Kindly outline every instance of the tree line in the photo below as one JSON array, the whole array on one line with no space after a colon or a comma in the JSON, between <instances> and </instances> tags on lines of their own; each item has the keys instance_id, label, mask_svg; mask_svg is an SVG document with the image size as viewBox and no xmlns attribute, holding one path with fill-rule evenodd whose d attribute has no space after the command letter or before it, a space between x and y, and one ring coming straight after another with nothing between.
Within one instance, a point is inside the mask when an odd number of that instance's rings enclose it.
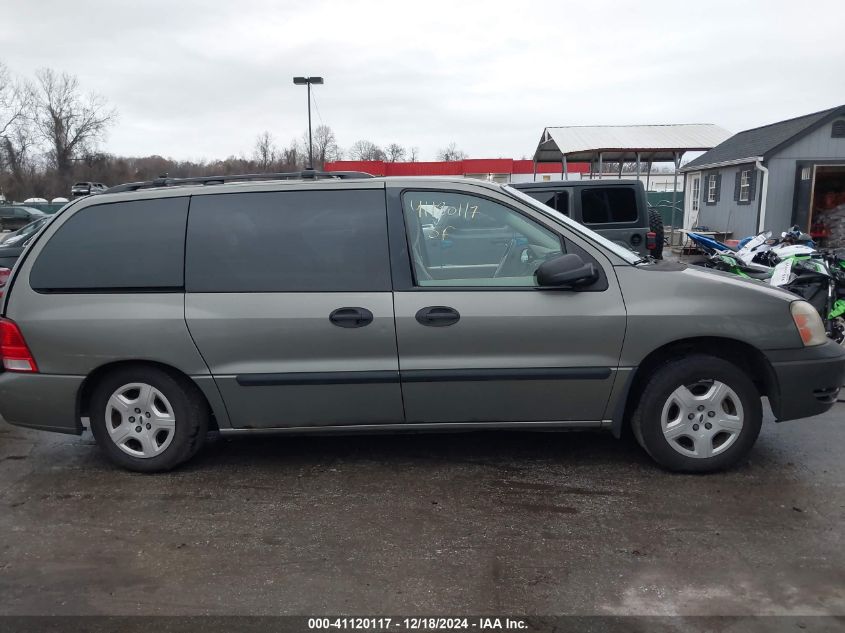
<instances>
[{"instance_id":1,"label":"tree line","mask_svg":"<svg viewBox=\"0 0 845 633\"><path fill-rule=\"evenodd\" d=\"M280 146L268 130L257 135L250 156L233 156L223 159L198 161L176 160L156 155L143 157L117 156L102 150L106 132L119 121L117 111L102 95L84 91L76 76L46 68L38 69L32 78L17 77L0 60L0 191L8 201L19 201L32 197L52 198L69 195L71 184L80 181L102 182L108 185L156 178L166 174L171 177L183 177L293 171L305 168L309 163L307 130L300 138ZM313 167L320 169L325 163L346 158L352 160L419 161L419 148L393 142L382 146L365 139L357 140L345 151L341 149L331 127L321 124L313 130ZM437 152L437 160L460 161L467 156L453 142Z\"/></svg>"},{"instance_id":2,"label":"tree line","mask_svg":"<svg viewBox=\"0 0 845 633\"><path fill-rule=\"evenodd\" d=\"M345 159L357 161L413 162L419 162L419 148L415 146L407 147L394 142L383 147L369 140L363 139L356 141L345 152L338 146L334 133L329 126L321 125L314 129L313 140L314 166L319 169L327 162ZM301 142L293 141L288 148L279 149L270 133L266 131L259 135L256 141L253 156L261 165L271 165L275 162L295 155L306 164L308 159L308 137L306 131ZM453 142L437 151L436 161L460 161L468 156Z\"/></svg>"}]
</instances>

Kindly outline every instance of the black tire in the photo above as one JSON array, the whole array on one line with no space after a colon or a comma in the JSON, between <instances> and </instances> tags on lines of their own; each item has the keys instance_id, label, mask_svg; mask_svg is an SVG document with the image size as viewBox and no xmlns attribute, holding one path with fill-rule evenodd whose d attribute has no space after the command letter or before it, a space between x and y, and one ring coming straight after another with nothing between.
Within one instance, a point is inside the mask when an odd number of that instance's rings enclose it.
<instances>
[{"instance_id":1,"label":"black tire","mask_svg":"<svg viewBox=\"0 0 845 633\"><path fill-rule=\"evenodd\" d=\"M664 225L662 217L659 211L654 208L648 208L649 224L649 231L656 234L655 247L654 249L650 249L651 256L657 259L663 259L664 240L665 236Z\"/></svg>"},{"instance_id":2,"label":"black tire","mask_svg":"<svg viewBox=\"0 0 845 633\"><path fill-rule=\"evenodd\" d=\"M647 379L637 406L631 419L631 426L637 441L656 462L668 470L682 472L712 472L725 469L735 464L749 452L758 437L762 422L762 406L759 392L747 374L733 364L720 358L702 354L696 354L666 362ZM683 454L671 446L663 432L661 420L664 408L672 393L681 386L714 380L723 383L733 391L740 401L743 411L742 428L729 446L721 452L708 457L694 457ZM707 417L701 417L702 425L707 422ZM715 445L715 437L711 445Z\"/></svg>"},{"instance_id":3,"label":"black tire","mask_svg":"<svg viewBox=\"0 0 845 633\"><path fill-rule=\"evenodd\" d=\"M203 444L209 426L210 412L207 403L195 385L181 375L150 366L139 365L121 367L103 377L93 390L90 405L90 420L92 432L99 446L114 463L129 470L146 473L168 471L193 457ZM106 426L106 407L110 397L121 387L131 383L147 383L163 394L172 408L175 421L173 435L168 446L160 454L150 457L135 457L123 451L111 438Z\"/></svg>"}]
</instances>

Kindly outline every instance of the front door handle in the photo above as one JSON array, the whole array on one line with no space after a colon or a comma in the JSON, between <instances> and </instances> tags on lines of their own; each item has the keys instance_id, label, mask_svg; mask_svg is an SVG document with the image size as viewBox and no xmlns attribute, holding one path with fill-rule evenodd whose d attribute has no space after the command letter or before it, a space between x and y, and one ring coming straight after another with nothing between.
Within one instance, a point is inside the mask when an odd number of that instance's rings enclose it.
<instances>
[{"instance_id":1,"label":"front door handle","mask_svg":"<svg viewBox=\"0 0 845 633\"><path fill-rule=\"evenodd\" d=\"M364 327L373 321L373 316L372 312L364 308L356 307L342 307L331 312L329 319L335 326L346 328L353 328Z\"/></svg>"},{"instance_id":2,"label":"front door handle","mask_svg":"<svg viewBox=\"0 0 845 633\"><path fill-rule=\"evenodd\" d=\"M437 327L442 327L451 325L460 321L460 314L453 308L445 306L429 306L421 309L416 313L415 317L418 322L424 326Z\"/></svg>"}]
</instances>

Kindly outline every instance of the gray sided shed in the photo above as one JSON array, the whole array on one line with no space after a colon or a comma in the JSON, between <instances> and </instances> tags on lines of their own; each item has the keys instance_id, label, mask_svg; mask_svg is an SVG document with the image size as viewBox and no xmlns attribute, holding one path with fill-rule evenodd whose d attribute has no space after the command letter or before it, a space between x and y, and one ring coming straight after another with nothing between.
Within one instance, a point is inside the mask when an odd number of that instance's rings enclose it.
<instances>
[{"instance_id":1,"label":"gray sided shed","mask_svg":"<svg viewBox=\"0 0 845 633\"><path fill-rule=\"evenodd\" d=\"M818 168L842 165L845 179L845 134L837 134L845 117L845 105L738 133L682 168L686 181L685 217L695 216L693 193L697 193L698 221L692 220L692 225L705 226L717 231L730 231L737 239L764 229L779 233L795 223L809 232L812 222L813 196ZM737 176L744 170L751 170L753 196L748 202L739 202L736 191ZM707 181L713 173L720 179L718 200L714 203L707 200ZM694 179L700 179L697 188Z\"/></svg>"}]
</instances>

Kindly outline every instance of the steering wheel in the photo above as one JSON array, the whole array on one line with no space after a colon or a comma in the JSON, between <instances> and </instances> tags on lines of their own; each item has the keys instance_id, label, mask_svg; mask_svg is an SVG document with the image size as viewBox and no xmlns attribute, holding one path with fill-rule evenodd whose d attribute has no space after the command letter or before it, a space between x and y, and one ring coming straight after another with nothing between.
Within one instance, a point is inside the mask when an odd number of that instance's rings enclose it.
<instances>
[{"instance_id":1,"label":"steering wheel","mask_svg":"<svg viewBox=\"0 0 845 633\"><path fill-rule=\"evenodd\" d=\"M516 247L516 239L511 239L494 273L493 278L520 276L525 275L529 264L534 259L529 248L527 246L521 249ZM529 258L525 261L522 260L523 253L527 253Z\"/></svg>"}]
</instances>

